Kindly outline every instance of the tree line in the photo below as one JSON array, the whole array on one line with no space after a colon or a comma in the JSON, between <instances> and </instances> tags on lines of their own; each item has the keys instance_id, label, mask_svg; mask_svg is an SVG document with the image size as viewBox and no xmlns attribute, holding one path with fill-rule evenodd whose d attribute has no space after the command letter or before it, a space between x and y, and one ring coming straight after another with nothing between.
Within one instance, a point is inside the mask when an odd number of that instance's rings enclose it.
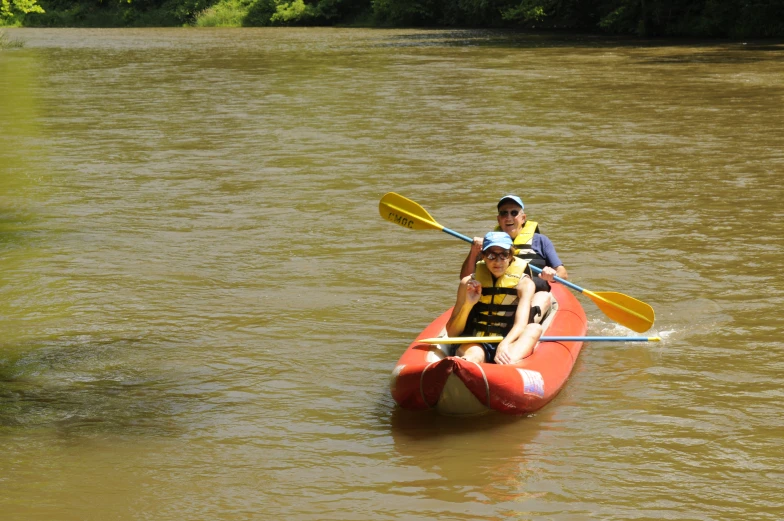
<instances>
[{"instance_id":1,"label":"tree line","mask_svg":"<svg viewBox=\"0 0 784 521\"><path fill-rule=\"evenodd\" d=\"M558 30L653 37L763 38L784 36L784 0L0 0L0 25L33 26L94 26L98 27L207 25L212 26L335 26L503 28L530 30Z\"/></svg>"}]
</instances>

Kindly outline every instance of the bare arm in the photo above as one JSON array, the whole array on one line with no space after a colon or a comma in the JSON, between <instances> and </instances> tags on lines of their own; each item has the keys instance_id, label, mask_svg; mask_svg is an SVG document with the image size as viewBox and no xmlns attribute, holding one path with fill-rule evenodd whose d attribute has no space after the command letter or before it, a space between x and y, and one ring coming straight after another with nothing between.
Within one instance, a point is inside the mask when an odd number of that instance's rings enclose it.
<instances>
[{"instance_id":1,"label":"bare arm","mask_svg":"<svg viewBox=\"0 0 784 521\"><path fill-rule=\"evenodd\" d=\"M446 325L446 331L448 336L458 336L463 333L470 312L481 297L481 284L470 275L462 278L458 288L457 299L451 315Z\"/></svg>"},{"instance_id":2,"label":"bare arm","mask_svg":"<svg viewBox=\"0 0 784 521\"><path fill-rule=\"evenodd\" d=\"M557 276L565 280L569 279L568 278L568 274L565 266L561 265L554 269L553 267L546 266L538 276L543 279L549 282L554 280L554 277Z\"/></svg>"},{"instance_id":3,"label":"bare arm","mask_svg":"<svg viewBox=\"0 0 784 521\"><path fill-rule=\"evenodd\" d=\"M481 251L482 243L483 239L478 237L474 237L470 251L463 263L460 276L461 279L474 273L477 260Z\"/></svg>"}]
</instances>

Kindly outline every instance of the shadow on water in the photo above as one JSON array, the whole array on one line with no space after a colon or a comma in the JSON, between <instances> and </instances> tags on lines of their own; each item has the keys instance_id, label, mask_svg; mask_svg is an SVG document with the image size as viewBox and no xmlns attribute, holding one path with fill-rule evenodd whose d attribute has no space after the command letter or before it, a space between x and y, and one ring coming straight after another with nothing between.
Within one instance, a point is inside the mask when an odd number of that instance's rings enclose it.
<instances>
[{"instance_id":1,"label":"shadow on water","mask_svg":"<svg viewBox=\"0 0 784 521\"><path fill-rule=\"evenodd\" d=\"M146 435L170 435L180 431L171 417L188 404L179 404L169 396L163 380L151 378L144 371L128 367L124 353L134 348L128 340L107 342L80 342L75 346L66 342L50 342L33 348L18 346L10 354L6 347L0 362L0 428L7 431L51 429L64 436L101 434Z\"/></svg>"},{"instance_id":2,"label":"shadow on water","mask_svg":"<svg viewBox=\"0 0 784 521\"><path fill-rule=\"evenodd\" d=\"M14 250L21 250L27 248L34 248L40 245L44 236L51 233L43 230L41 225L42 219L38 216L32 213L17 209L4 208L0 205L0 253L7 253ZM0 196L2 191L0 186Z\"/></svg>"},{"instance_id":3,"label":"shadow on water","mask_svg":"<svg viewBox=\"0 0 784 521\"><path fill-rule=\"evenodd\" d=\"M489 413L477 416L459 417L446 416L440 415L434 411L411 411L395 406L390 417L390 422L393 433L412 439L429 439L447 437L453 435L476 433L480 431L495 429L525 421L525 417L512 416L495 413Z\"/></svg>"},{"instance_id":4,"label":"shadow on water","mask_svg":"<svg viewBox=\"0 0 784 521\"><path fill-rule=\"evenodd\" d=\"M24 226L23 220L11 215L0 213L0 249L6 249L24 241L24 232L19 228ZM0 208L0 212L2 212L3 208Z\"/></svg>"}]
</instances>

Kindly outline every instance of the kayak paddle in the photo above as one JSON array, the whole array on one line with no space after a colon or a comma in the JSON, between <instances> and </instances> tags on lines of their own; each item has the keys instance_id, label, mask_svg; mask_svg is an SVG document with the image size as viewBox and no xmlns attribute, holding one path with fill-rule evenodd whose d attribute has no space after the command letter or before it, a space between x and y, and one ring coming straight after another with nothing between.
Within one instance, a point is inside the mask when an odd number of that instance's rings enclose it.
<instances>
[{"instance_id":1,"label":"kayak paddle","mask_svg":"<svg viewBox=\"0 0 784 521\"><path fill-rule=\"evenodd\" d=\"M603 313L616 322L636 332L641 333L646 331L652 327L655 317L654 309L648 304L624 294L615 292L593 292L580 287L559 277L555 276L555 280L583 294L592 300ZM391 222L407 228L416 230L433 229L444 232L469 243L473 243L472 239L468 237L441 225L419 204L396 193L390 191L381 198L379 205L380 215ZM542 269L528 264L535 271L540 274Z\"/></svg>"}]
</instances>

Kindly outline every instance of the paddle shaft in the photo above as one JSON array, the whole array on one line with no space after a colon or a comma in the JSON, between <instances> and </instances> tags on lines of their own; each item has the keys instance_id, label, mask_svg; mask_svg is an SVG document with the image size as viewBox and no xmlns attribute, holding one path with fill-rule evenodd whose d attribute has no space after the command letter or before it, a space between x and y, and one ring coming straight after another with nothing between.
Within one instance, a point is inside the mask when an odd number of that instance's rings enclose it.
<instances>
[{"instance_id":1,"label":"paddle shaft","mask_svg":"<svg viewBox=\"0 0 784 521\"><path fill-rule=\"evenodd\" d=\"M585 342L647 342L645 341L657 342L661 340L659 336L649 337L623 337L601 336L543 336L537 341L542 342L576 341ZM500 343L504 338L500 336L487 336L485 337L440 337L421 339L417 340L417 342L429 344L456 344L479 343Z\"/></svg>"},{"instance_id":2,"label":"paddle shaft","mask_svg":"<svg viewBox=\"0 0 784 521\"><path fill-rule=\"evenodd\" d=\"M540 342L549 341L575 341L592 342L596 341L619 342L644 342L648 341L657 342L661 340L661 338L657 336L651 337L620 337L598 336L587 336L583 337L579 336L551 336L553 337L542 336L539 340Z\"/></svg>"}]
</instances>

